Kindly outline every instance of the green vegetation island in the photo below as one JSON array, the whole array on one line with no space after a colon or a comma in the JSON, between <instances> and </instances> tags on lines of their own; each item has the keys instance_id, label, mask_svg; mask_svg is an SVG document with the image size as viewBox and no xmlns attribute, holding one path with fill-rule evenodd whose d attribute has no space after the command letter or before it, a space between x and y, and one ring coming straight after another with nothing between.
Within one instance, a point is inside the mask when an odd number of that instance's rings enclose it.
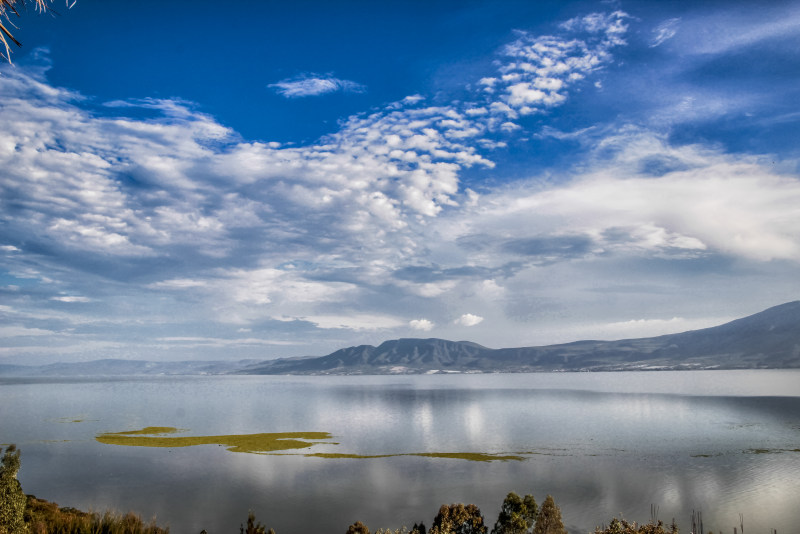
<instances>
[{"instance_id":1,"label":"green vegetation island","mask_svg":"<svg viewBox=\"0 0 800 534\"><path fill-rule=\"evenodd\" d=\"M154 520L146 522L138 514L107 511L101 514L63 507L31 495L25 495L17 476L20 466L20 451L13 444L6 447L0 460L0 534L169 534L169 527L159 527ZM373 532L359 520L347 527L345 534L567 534L559 508L550 494L539 507L533 495L527 494L523 497L511 491L504 499L498 516L491 529L477 505L458 503L441 506L428 529L423 522L416 523L410 528L382 528ZM674 518L669 526L658 519L658 508L652 505L649 523L639 524L615 517L606 525L596 527L593 534L680 534ZM251 511L245 524L239 526L239 534L276 534L274 530L262 524ZM701 515L693 512L691 533L704 534ZM143 430L111 435L120 438L152 433L159 429L148 428ZM204 530L199 534L213 534ZM743 523L739 532L744 532Z\"/></svg>"}]
</instances>

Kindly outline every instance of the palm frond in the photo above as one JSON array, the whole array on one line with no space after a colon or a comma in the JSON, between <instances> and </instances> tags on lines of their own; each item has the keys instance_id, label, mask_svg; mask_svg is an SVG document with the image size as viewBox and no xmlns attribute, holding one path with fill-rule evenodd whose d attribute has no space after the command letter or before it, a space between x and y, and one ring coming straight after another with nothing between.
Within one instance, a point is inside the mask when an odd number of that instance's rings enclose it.
<instances>
[{"instance_id":1,"label":"palm frond","mask_svg":"<svg viewBox=\"0 0 800 534\"><path fill-rule=\"evenodd\" d=\"M20 14L16 6L19 2L22 6L26 6L26 0L0 0L0 19L6 19L7 23L13 26L8 15L13 14L19 17ZM0 23L0 43L5 49L5 55L0 51L0 56L10 61L11 50L9 44L9 40L18 46L23 46L20 42L14 38L11 33L1 21ZM46 0L33 0L37 11L43 12L48 10Z\"/></svg>"}]
</instances>

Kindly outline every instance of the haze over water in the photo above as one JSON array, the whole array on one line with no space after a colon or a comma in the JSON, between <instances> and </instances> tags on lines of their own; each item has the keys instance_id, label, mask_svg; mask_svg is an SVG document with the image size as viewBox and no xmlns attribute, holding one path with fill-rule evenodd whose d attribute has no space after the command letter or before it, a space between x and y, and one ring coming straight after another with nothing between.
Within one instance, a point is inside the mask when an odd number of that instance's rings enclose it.
<instances>
[{"instance_id":1,"label":"haze over water","mask_svg":"<svg viewBox=\"0 0 800 534\"><path fill-rule=\"evenodd\" d=\"M749 532L789 531L796 522L793 509L800 487L800 375L797 371L709 371L688 372L338 377L169 377L125 380L37 381L5 380L2 384L2 442L19 444L23 454L19 478L26 493L81 509L135 511L169 525L174 532L231 532L246 519L249 510L280 534L345 530L353 521L362 520L373 529L431 522L440 504L455 502L476 503L491 526L506 492L533 493L539 502L552 493L571 533L585 532L621 513L628 519L647 521L651 503L660 506L660 517L687 529L692 510L702 510L707 530L728 529L742 512ZM95 442L99 433L136 430L149 426L173 426L187 431L180 435L210 435L300 431L329 431L334 438L306 449L283 451L286 455L235 454L218 445L177 448L123 447ZM408 456L366 459L305 457L301 454L318 452L367 455L448 452L515 453L524 460L487 462Z\"/></svg>"}]
</instances>

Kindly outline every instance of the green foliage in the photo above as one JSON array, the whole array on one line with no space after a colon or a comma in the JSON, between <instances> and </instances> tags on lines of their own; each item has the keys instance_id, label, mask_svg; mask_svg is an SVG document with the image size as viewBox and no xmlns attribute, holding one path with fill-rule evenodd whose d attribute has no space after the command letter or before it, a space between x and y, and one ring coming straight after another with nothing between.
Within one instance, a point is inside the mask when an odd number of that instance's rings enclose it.
<instances>
[{"instance_id":1,"label":"green foliage","mask_svg":"<svg viewBox=\"0 0 800 534\"><path fill-rule=\"evenodd\" d=\"M356 521L356 522L348 527L346 534L370 534L369 528L360 521Z\"/></svg>"},{"instance_id":2,"label":"green foliage","mask_svg":"<svg viewBox=\"0 0 800 534\"><path fill-rule=\"evenodd\" d=\"M26 499L19 482L16 477L20 467L20 453L13 444L7 447L0 461L0 534L23 534L28 532L27 526L24 519L26 503Z\"/></svg>"},{"instance_id":3,"label":"green foliage","mask_svg":"<svg viewBox=\"0 0 800 534\"><path fill-rule=\"evenodd\" d=\"M526 494L523 500L523 505L525 509L525 513L526 520L529 526L529 529L532 528L535 523L536 519L538 515L538 506L532 494Z\"/></svg>"},{"instance_id":4,"label":"green foliage","mask_svg":"<svg viewBox=\"0 0 800 534\"><path fill-rule=\"evenodd\" d=\"M526 495L524 499L519 497L515 492L511 492L506 497L503 502L498 518L492 530L492 534L528 534L534 525L538 511L538 507L532 495Z\"/></svg>"},{"instance_id":5,"label":"green foliage","mask_svg":"<svg viewBox=\"0 0 800 534\"><path fill-rule=\"evenodd\" d=\"M668 531L660 520L656 523L652 522L638 526L636 522L630 523L624 519L613 518L608 527L601 529L599 527L595 529L595 534L678 534L678 528L673 522Z\"/></svg>"},{"instance_id":6,"label":"green foliage","mask_svg":"<svg viewBox=\"0 0 800 534\"><path fill-rule=\"evenodd\" d=\"M533 532L535 534L568 534L563 525L560 508L554 502L552 496L548 495L545 500L540 509L537 516Z\"/></svg>"},{"instance_id":7,"label":"green foliage","mask_svg":"<svg viewBox=\"0 0 800 534\"><path fill-rule=\"evenodd\" d=\"M435 519L432 527L428 534L486 534L487 528L484 523L484 519L478 507L473 504L466 505L459 503L460 504L442 505Z\"/></svg>"}]
</instances>

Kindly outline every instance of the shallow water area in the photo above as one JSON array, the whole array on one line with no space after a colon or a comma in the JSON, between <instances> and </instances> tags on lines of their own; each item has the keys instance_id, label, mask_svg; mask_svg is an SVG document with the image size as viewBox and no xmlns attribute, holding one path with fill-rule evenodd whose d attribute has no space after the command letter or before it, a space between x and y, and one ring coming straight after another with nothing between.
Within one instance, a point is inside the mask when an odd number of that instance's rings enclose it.
<instances>
[{"instance_id":1,"label":"shallow water area","mask_svg":"<svg viewBox=\"0 0 800 534\"><path fill-rule=\"evenodd\" d=\"M249 510L280 534L341 530L359 519L374 529L430 522L443 502L477 503L491 526L506 492L533 493L540 503L548 493L554 496L570 532L585 532L621 513L628 519L648 520L651 503L659 506L662 520L675 519L686 533L692 510L702 510L706 531L730 530L742 512L749 532L791 531L795 524L794 505L800 490L800 377L797 371L685 371L677 372L327 377L165 377L141 379L60 381L6 380L0 385L0 442L15 443L22 449L21 481L25 492L81 509L134 511L172 527L173 532L231 532L246 519ZM182 432L160 435L165 439L322 432L325 436L308 447L265 454L236 454L218 439L186 446L123 446L97 441L98 436L140 431L149 427L170 427ZM488 455L492 462L458 455ZM521 460L500 461L501 456L520 456ZM141 437L159 438L152 429Z\"/></svg>"}]
</instances>

